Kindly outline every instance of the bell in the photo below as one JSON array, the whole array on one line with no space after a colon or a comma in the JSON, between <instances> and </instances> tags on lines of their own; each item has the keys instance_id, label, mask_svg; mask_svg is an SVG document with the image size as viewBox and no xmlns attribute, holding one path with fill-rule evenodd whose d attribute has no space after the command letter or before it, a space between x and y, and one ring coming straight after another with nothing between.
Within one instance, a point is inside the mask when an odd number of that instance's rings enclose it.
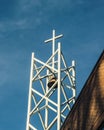
<instances>
[{"instance_id":1,"label":"bell","mask_svg":"<svg viewBox=\"0 0 104 130\"><path fill-rule=\"evenodd\" d=\"M55 76L51 76L49 80L48 87L51 88L53 86L57 79ZM56 88L57 88L57 84L53 87Z\"/></svg>"}]
</instances>

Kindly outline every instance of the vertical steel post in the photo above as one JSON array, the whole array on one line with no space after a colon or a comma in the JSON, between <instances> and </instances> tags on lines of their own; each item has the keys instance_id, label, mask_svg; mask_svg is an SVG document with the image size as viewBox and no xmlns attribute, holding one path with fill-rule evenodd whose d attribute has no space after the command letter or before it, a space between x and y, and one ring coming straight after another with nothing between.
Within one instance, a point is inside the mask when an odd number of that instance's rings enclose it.
<instances>
[{"instance_id":1,"label":"vertical steel post","mask_svg":"<svg viewBox=\"0 0 104 130\"><path fill-rule=\"evenodd\" d=\"M46 98L46 102L45 113L45 127L47 130L48 124L48 100ZM48 81L48 77L47 76L46 82L46 94L48 91L48 86L47 86L49 79ZM47 75L49 74L49 70L47 70Z\"/></svg>"},{"instance_id":2,"label":"vertical steel post","mask_svg":"<svg viewBox=\"0 0 104 130\"><path fill-rule=\"evenodd\" d=\"M55 30L53 30L53 35L52 48L52 56L54 54L55 50ZM52 66L54 70L54 63L55 57L53 57L52 60Z\"/></svg>"},{"instance_id":3,"label":"vertical steel post","mask_svg":"<svg viewBox=\"0 0 104 130\"><path fill-rule=\"evenodd\" d=\"M32 81L33 75L33 71L34 57L34 53L32 53L31 60L31 65L30 74L30 78L29 89L28 102L28 106L27 115L27 119L26 130L30 130L29 129L30 115L31 105L32 91Z\"/></svg>"},{"instance_id":4,"label":"vertical steel post","mask_svg":"<svg viewBox=\"0 0 104 130\"><path fill-rule=\"evenodd\" d=\"M57 126L57 130L60 130L61 124L61 107L60 109L61 105L61 45L62 44L58 43L58 97L57 95L58 99L58 110L57 108L58 112L57 117L58 115L57 123L58 121Z\"/></svg>"},{"instance_id":5,"label":"vertical steel post","mask_svg":"<svg viewBox=\"0 0 104 130\"><path fill-rule=\"evenodd\" d=\"M75 61L73 59L72 64L73 67L72 74L73 79L72 77L73 81L73 85L74 89L72 89L73 93L73 97L74 97L73 103L75 103L76 91L76 87L75 89L76 83L76 78L75 65Z\"/></svg>"}]
</instances>

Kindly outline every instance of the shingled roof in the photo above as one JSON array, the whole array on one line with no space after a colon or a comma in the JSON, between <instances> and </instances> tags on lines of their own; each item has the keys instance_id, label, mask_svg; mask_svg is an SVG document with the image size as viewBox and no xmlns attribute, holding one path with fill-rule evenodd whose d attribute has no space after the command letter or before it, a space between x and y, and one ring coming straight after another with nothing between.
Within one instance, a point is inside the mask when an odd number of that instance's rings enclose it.
<instances>
[{"instance_id":1,"label":"shingled roof","mask_svg":"<svg viewBox=\"0 0 104 130\"><path fill-rule=\"evenodd\" d=\"M95 66L86 82L74 105L72 109L66 119L61 128L61 130L102 130L101 127L104 127L104 51L103 51Z\"/></svg>"}]
</instances>

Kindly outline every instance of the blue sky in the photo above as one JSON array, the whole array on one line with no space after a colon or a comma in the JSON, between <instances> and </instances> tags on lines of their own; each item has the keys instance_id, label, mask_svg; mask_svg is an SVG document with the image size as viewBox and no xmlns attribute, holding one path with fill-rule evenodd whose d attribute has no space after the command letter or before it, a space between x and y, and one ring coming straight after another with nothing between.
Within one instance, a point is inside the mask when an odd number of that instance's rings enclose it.
<instances>
[{"instance_id":1,"label":"blue sky","mask_svg":"<svg viewBox=\"0 0 104 130\"><path fill-rule=\"evenodd\" d=\"M44 40L51 38L52 34L52 30L55 29L57 35L62 34L65 36L60 40L62 43L62 50L69 66L73 58L77 63L76 67L77 79L77 95L80 92L84 84L92 70L95 64L104 48L104 0L66 0L62 1L58 0L0 0L0 130L25 130L26 126L27 106L28 99L29 77L30 71L31 53L35 52L36 57L44 61L47 59L47 54L50 54L51 44L44 44Z\"/></svg>"}]
</instances>

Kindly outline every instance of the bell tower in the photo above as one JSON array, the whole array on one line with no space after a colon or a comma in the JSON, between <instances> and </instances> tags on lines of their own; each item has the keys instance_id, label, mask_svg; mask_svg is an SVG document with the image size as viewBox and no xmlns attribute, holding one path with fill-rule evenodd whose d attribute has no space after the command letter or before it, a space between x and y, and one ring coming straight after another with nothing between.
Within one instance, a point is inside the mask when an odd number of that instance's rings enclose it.
<instances>
[{"instance_id":1,"label":"bell tower","mask_svg":"<svg viewBox=\"0 0 104 130\"><path fill-rule=\"evenodd\" d=\"M56 43L56 39L63 37L63 35L57 35L56 37L55 30L53 30L52 34L52 38L49 39L45 41L45 45L46 43L47 45L52 43L52 54L46 62L44 62L41 60L36 58L33 52L32 54L31 61L30 78L29 91L28 100L28 104L27 119L26 130L60 130L61 126L75 101L76 95L76 79L75 62L74 60L72 61L70 66L67 66L67 64L64 56L61 50L61 44L60 42Z\"/></svg>"}]
</instances>

